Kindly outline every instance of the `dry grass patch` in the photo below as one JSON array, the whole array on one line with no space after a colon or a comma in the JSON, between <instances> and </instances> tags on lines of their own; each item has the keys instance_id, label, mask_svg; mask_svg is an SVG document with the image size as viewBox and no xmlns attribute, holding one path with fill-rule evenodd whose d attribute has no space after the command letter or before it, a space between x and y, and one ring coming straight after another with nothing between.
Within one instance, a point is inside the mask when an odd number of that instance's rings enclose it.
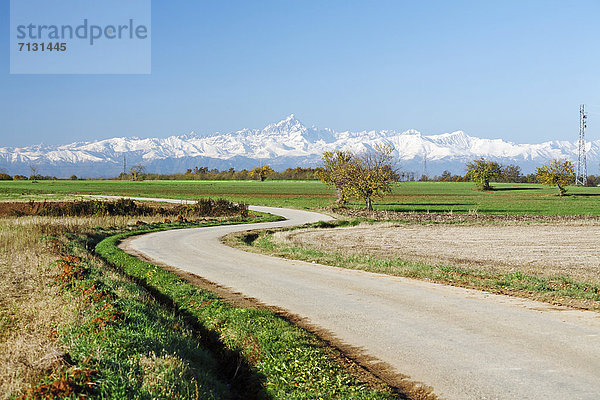
<instances>
[{"instance_id":1,"label":"dry grass patch","mask_svg":"<svg viewBox=\"0 0 600 400\"><path fill-rule=\"evenodd\" d=\"M66 350L63 345L59 343L57 330L62 326L76 323L79 319L78 310L70 294L61 292L60 286L55 284L56 276L61 272L55 262L61 254L63 243L57 238L66 232L76 233L92 231L95 226L120 227L135 223L139 220L151 222L152 218L137 217L133 219L128 217L108 217L64 217L60 218L40 217L0 218L0 311L0 398L4 398L13 393L19 393L53 371L68 364L65 358Z\"/></svg>"},{"instance_id":2,"label":"dry grass patch","mask_svg":"<svg viewBox=\"0 0 600 400\"><path fill-rule=\"evenodd\" d=\"M71 321L76 317L67 306L67 298L58 295L58 287L52 285L56 270L50 265L56 257L46 243L41 242L40 238L47 229L49 221L31 220L1 219L0 224L0 273L3 278L0 282L0 392L6 395L20 390L49 372L55 363L61 363L62 348L56 341L55 329L59 324Z\"/></svg>"}]
</instances>

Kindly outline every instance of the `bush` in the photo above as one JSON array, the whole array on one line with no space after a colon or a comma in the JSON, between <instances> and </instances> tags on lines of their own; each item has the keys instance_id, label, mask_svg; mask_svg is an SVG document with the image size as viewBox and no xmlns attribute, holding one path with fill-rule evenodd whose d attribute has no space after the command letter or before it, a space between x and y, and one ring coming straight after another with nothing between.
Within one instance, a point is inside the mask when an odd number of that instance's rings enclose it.
<instances>
[{"instance_id":1,"label":"bush","mask_svg":"<svg viewBox=\"0 0 600 400\"><path fill-rule=\"evenodd\" d=\"M190 205L180 206L176 208L174 214L190 217L237 215L238 214L244 217L248 217L248 206L243 203L234 203L225 199L221 198L214 200L210 198L205 199L200 199L195 203Z\"/></svg>"},{"instance_id":2,"label":"bush","mask_svg":"<svg viewBox=\"0 0 600 400\"><path fill-rule=\"evenodd\" d=\"M233 216L238 215L244 218L248 217L248 206L243 203L234 203L222 198L216 199L207 198L190 205L173 206L167 207L142 204L130 199L121 199L114 201L85 200L66 202L39 202L31 201L27 203L4 203L2 211L5 214L20 216L27 215L35 215L55 217L72 216L143 216L166 215L189 218L225 216Z\"/></svg>"},{"instance_id":3,"label":"bush","mask_svg":"<svg viewBox=\"0 0 600 400\"><path fill-rule=\"evenodd\" d=\"M94 200L86 201L62 202L63 203L53 202L44 202L38 207L38 211L33 213L37 215L58 217L67 216L111 215L115 216L136 215L149 215L153 214L153 209L148 206L139 205L132 200L128 199L120 199L112 202ZM36 209L32 205L32 210Z\"/></svg>"},{"instance_id":4,"label":"bush","mask_svg":"<svg viewBox=\"0 0 600 400\"><path fill-rule=\"evenodd\" d=\"M600 174L599 176L593 175L589 175L591 176L587 176L586 182L585 186L589 187L593 187L600 186Z\"/></svg>"}]
</instances>

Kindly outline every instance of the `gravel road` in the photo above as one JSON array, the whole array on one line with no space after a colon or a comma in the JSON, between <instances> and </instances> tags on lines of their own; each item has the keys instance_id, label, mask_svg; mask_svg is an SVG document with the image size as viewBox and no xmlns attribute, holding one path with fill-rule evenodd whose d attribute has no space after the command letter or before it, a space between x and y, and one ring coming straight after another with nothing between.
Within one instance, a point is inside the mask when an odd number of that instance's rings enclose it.
<instances>
[{"instance_id":1,"label":"gravel road","mask_svg":"<svg viewBox=\"0 0 600 400\"><path fill-rule=\"evenodd\" d=\"M413 380L431 386L439 397L449 399L600 399L600 314L557 307L544 303L402 278L283 259L245 252L225 246L218 239L231 232L264 227L291 225L330 219L324 215L304 211L254 206L252 209L285 216L289 220L273 223L174 230L149 234L135 238L128 243L129 248L152 259L197 275L266 304L282 308L295 315L306 318L309 323L328 332L346 345L361 349L364 353L386 364L391 372L407 375Z\"/></svg>"}]
</instances>

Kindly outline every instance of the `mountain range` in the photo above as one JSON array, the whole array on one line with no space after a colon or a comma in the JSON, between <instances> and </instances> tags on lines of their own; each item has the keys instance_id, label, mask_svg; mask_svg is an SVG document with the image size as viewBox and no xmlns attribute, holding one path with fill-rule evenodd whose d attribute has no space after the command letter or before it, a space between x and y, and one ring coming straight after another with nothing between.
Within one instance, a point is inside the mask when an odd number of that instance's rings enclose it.
<instances>
[{"instance_id":1,"label":"mountain range","mask_svg":"<svg viewBox=\"0 0 600 400\"><path fill-rule=\"evenodd\" d=\"M19 174L28 176L35 170L38 174L62 177L68 177L74 174L80 177L114 177L123 171L124 159L128 167L141 164L149 172L166 174L184 172L189 168L204 167L221 169L249 169L260 164L268 164L276 170L299 166L318 166L322 152L330 150L346 149L358 152L371 148L375 143L388 142L393 144L400 169L415 174L438 175L444 170L463 175L466 162L482 157L506 164L518 164L526 174L550 159L563 158L577 160L578 142L560 141L549 141L537 144L517 144L499 139L487 139L470 136L462 131L425 136L413 129L401 132L393 130L342 132L305 126L292 114L286 118L263 129L245 129L225 134L217 133L201 136L193 133L165 138L149 138L121 137L89 142L79 142L63 145L38 145L20 148L6 147L0 148L0 169L12 175ZM600 153L600 140L587 142L588 166L597 166Z\"/></svg>"}]
</instances>

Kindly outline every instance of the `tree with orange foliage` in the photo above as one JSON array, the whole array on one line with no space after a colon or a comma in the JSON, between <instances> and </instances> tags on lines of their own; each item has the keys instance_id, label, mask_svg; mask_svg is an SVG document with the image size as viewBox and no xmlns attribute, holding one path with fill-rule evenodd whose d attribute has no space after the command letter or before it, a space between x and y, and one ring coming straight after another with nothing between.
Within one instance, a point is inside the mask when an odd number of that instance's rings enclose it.
<instances>
[{"instance_id":1,"label":"tree with orange foliage","mask_svg":"<svg viewBox=\"0 0 600 400\"><path fill-rule=\"evenodd\" d=\"M554 160L545 165L537 168L536 173L537 180L544 185L557 186L559 191L559 196L563 196L567 191L565 187L575 181L575 172L573 163L567 160L554 159Z\"/></svg>"},{"instance_id":2,"label":"tree with orange foliage","mask_svg":"<svg viewBox=\"0 0 600 400\"><path fill-rule=\"evenodd\" d=\"M258 178L261 182L265 181L268 176L274 173L274 171L269 165L265 165L260 167L256 167L250 171L250 176Z\"/></svg>"}]
</instances>

